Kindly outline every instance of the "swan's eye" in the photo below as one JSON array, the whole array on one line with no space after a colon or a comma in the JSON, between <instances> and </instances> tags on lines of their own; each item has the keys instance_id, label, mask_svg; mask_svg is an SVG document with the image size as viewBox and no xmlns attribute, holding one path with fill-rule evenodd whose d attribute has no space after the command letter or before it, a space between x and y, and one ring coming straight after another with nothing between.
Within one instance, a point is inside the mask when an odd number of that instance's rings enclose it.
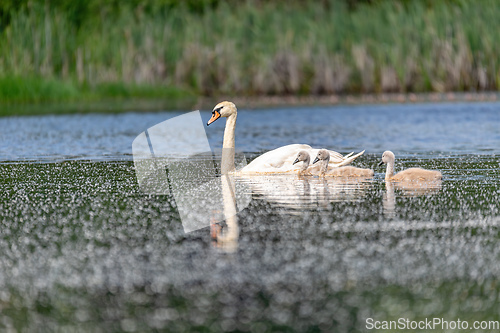
<instances>
[{"instance_id":1,"label":"swan's eye","mask_svg":"<svg viewBox=\"0 0 500 333\"><path fill-rule=\"evenodd\" d=\"M224 107L220 107L216 109L215 108L212 112L212 115L210 119L207 123L207 127L209 125L221 117L220 110Z\"/></svg>"}]
</instances>

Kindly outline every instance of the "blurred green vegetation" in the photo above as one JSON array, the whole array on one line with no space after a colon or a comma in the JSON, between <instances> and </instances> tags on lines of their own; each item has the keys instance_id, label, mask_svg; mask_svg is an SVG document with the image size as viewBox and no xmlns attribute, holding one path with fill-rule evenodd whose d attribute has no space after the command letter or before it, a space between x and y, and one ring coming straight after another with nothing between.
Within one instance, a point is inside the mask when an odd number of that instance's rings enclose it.
<instances>
[{"instance_id":1,"label":"blurred green vegetation","mask_svg":"<svg viewBox=\"0 0 500 333\"><path fill-rule=\"evenodd\" d=\"M107 0L2 0L0 4L0 102L34 102L112 98L169 98L198 95L261 95L405 92L430 92L498 90L500 77L499 57L500 51L500 3L493 0L390 1L384 0L324 0L320 1L250 0L240 2L217 0Z\"/></svg>"}]
</instances>

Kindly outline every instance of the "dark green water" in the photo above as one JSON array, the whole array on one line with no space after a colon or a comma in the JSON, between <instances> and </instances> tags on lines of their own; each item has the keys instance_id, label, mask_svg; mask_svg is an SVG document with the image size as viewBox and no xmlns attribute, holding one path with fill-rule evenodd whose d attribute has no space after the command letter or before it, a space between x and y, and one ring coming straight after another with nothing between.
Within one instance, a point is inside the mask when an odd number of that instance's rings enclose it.
<instances>
[{"instance_id":1,"label":"dark green water","mask_svg":"<svg viewBox=\"0 0 500 333\"><path fill-rule=\"evenodd\" d=\"M259 178L247 181L251 202L238 216L239 233L234 250L228 251L215 240L209 227L185 234L173 198L167 195L146 195L139 190L128 148L135 136L154 123L159 114L147 114L148 123L134 131L125 119L132 115L115 115L96 119L63 117L65 123L81 123L79 134L58 122L61 118L40 117L52 131L37 130L34 118L13 118L1 120L14 132L15 125L24 135L3 145L4 161L0 166L0 329L5 330L48 332L191 331L336 331L365 331L366 319L385 320L439 318L450 321L499 320L500 270L500 189L498 137L498 117L493 110L476 110L475 128L452 135L464 120L453 111L437 111L438 116L452 120L436 123L424 116L430 106L424 105L424 111L413 110L415 127L429 130L420 134L422 138L447 136L451 138L429 146L403 130L391 148L392 134L382 134L380 141L366 140L367 153L357 161L356 166L376 168L375 178L369 182L325 183L316 178L301 180L294 176L263 180L279 191L266 190ZM384 149L376 150L378 145L402 152L396 170L414 166L440 170L444 177L440 186L431 190L386 188L381 168L375 167ZM326 147L340 141L338 151L347 152L365 147L357 145L364 133L395 124L359 121L341 136L328 137ZM249 154L269 144L280 127L292 141L294 133L314 139L318 132L302 132L293 126L297 111L292 111L289 120L259 123L272 138L265 139L264 133L257 131L256 150L245 149ZM350 115L330 110L316 111L326 117L332 113L346 123L362 118L359 113L378 114L381 119L390 119L391 114L405 111L364 107L368 110L351 110ZM282 190L282 182L290 182L300 189L299 195ZM98 124L115 124L109 135ZM48 145L39 144L40 136L54 140ZM273 120L273 110L268 110L259 115ZM85 132L85 121L95 125L93 131ZM311 120L306 129L322 128ZM252 131L241 124L243 134ZM259 124L243 119L242 124ZM229 227L224 223L219 223L223 231ZM71 140L76 134L81 141ZM54 148L59 143L62 153Z\"/></svg>"}]
</instances>

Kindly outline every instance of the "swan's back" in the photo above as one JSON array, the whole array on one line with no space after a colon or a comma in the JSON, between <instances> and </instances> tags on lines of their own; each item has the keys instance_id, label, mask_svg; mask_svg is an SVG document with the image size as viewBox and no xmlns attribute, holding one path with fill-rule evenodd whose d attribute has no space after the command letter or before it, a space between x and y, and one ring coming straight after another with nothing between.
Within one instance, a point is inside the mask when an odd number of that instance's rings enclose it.
<instances>
[{"instance_id":1,"label":"swan's back","mask_svg":"<svg viewBox=\"0 0 500 333\"><path fill-rule=\"evenodd\" d=\"M351 166L344 166L337 168L331 169L326 172L325 176L344 177L364 177L369 178L374 176L374 171L370 169L360 168L355 167Z\"/></svg>"},{"instance_id":2,"label":"swan's back","mask_svg":"<svg viewBox=\"0 0 500 333\"><path fill-rule=\"evenodd\" d=\"M433 170L428 170L420 168L410 168L399 172L389 179L396 181L414 181L418 180L425 181L432 181L441 180L442 176L441 172Z\"/></svg>"},{"instance_id":3,"label":"swan's back","mask_svg":"<svg viewBox=\"0 0 500 333\"><path fill-rule=\"evenodd\" d=\"M240 171L244 173L284 173L298 171L299 167L293 163L298 153L303 150L308 152L310 156L316 156L320 149L315 149L308 145L304 144L290 144L267 152L258 157ZM337 152L329 150L330 156L330 164L333 168L336 165L343 165L348 164L358 157L363 154L364 151L355 155L350 154L345 157Z\"/></svg>"},{"instance_id":4,"label":"swan's back","mask_svg":"<svg viewBox=\"0 0 500 333\"><path fill-rule=\"evenodd\" d=\"M263 154L255 159L240 171L243 172L289 172L287 171L298 169L298 167L293 165L292 164L295 159L298 152L304 150L309 152L312 148L308 145L302 144L291 144L270 151Z\"/></svg>"}]
</instances>

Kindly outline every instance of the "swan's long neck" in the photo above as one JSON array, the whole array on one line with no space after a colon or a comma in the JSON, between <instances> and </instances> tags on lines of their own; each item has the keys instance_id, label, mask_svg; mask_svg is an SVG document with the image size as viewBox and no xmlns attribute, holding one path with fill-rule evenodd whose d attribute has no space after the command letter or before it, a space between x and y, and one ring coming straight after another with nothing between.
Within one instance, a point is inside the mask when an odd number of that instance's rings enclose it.
<instances>
[{"instance_id":1,"label":"swan's long neck","mask_svg":"<svg viewBox=\"0 0 500 333\"><path fill-rule=\"evenodd\" d=\"M237 115L236 112L227 117L226 124L224 132L223 144L221 166L221 173L224 174L235 170L234 158L235 152L235 128Z\"/></svg>"},{"instance_id":2,"label":"swan's long neck","mask_svg":"<svg viewBox=\"0 0 500 333\"><path fill-rule=\"evenodd\" d=\"M237 114L236 112L227 117L225 129L224 134L223 144L223 148L235 148L235 130Z\"/></svg>"},{"instance_id":3,"label":"swan's long neck","mask_svg":"<svg viewBox=\"0 0 500 333\"><path fill-rule=\"evenodd\" d=\"M329 162L330 158L330 157L329 153L324 160L321 162L323 163L321 169L321 173L324 174L327 172Z\"/></svg>"},{"instance_id":4,"label":"swan's long neck","mask_svg":"<svg viewBox=\"0 0 500 333\"><path fill-rule=\"evenodd\" d=\"M386 170L386 174L385 179L388 180L394 176L394 161L389 161L387 164Z\"/></svg>"},{"instance_id":5,"label":"swan's long neck","mask_svg":"<svg viewBox=\"0 0 500 333\"><path fill-rule=\"evenodd\" d=\"M301 169L301 171L306 171L310 164L310 158L308 155L303 161Z\"/></svg>"}]
</instances>

